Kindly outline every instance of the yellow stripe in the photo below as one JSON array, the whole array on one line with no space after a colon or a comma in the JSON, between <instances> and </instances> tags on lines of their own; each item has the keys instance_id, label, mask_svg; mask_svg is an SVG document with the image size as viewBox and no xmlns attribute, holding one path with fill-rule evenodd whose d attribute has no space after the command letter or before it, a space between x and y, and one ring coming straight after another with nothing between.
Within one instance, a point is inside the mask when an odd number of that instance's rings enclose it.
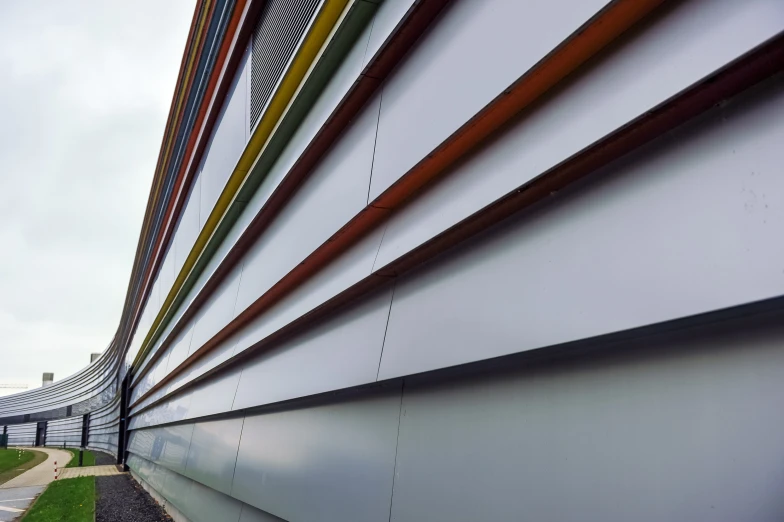
<instances>
[{"instance_id":1,"label":"yellow stripe","mask_svg":"<svg viewBox=\"0 0 784 522\"><path fill-rule=\"evenodd\" d=\"M171 112L175 116L171 122L172 126L165 145L162 151L162 160L158 169L155 173L153 180L153 186L151 192L151 200L144 218L143 228L140 233L140 238L143 242L149 234L150 228L152 224L150 217L160 198L160 187L163 180L162 171L165 171L171 151L173 138L177 133L176 116L179 112L181 105L186 93L185 85L178 93ZM197 25L194 29L195 38L183 73L182 80L184 84L186 84L194 63L197 57L197 51L201 40L202 32L212 0L204 0L204 6L201 11Z\"/></svg>"},{"instance_id":2,"label":"yellow stripe","mask_svg":"<svg viewBox=\"0 0 784 522\"><path fill-rule=\"evenodd\" d=\"M156 203L160 198L160 187L163 180L161 173L165 171L172 151L173 141L177 134L176 115L179 114L182 106L187 94L187 89L183 88L179 93L173 109L173 113L175 117L172 123L173 126L167 140L163 153L163 160L159 169L154 178L155 186L153 192L153 204L150 208L154 208ZM195 30L195 37L190 55L185 68L183 76L183 81L186 85L198 57L197 51L201 42L204 26L207 21L207 14L209 13L212 0L205 0L198 24ZM148 228L144 230L149 232L149 227L152 223L148 223Z\"/></svg>"},{"instance_id":3,"label":"yellow stripe","mask_svg":"<svg viewBox=\"0 0 784 522\"><path fill-rule=\"evenodd\" d=\"M317 57L344 13L354 4L354 0L326 0L302 43L261 118L242 155L209 216L159 312L156 317L134 361L134 366L140 363L150 347L150 341L189 275L243 184L253 164L267 142Z\"/></svg>"}]
</instances>

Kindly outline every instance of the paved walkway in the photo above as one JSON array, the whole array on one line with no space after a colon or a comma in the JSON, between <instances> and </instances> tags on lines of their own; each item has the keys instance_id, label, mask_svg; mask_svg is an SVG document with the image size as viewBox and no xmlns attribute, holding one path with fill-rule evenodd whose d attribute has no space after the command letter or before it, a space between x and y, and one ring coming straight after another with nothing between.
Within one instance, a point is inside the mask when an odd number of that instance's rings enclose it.
<instances>
[{"instance_id":1,"label":"paved walkway","mask_svg":"<svg viewBox=\"0 0 784 522\"><path fill-rule=\"evenodd\" d=\"M54 480L54 469L56 460L58 468L62 468L71 460L72 455L69 451L50 448L37 447L32 449L49 454L47 460L33 468L12 479L4 484L0 486L0 490L5 489L33 486L43 486L47 485Z\"/></svg>"},{"instance_id":2,"label":"paved walkway","mask_svg":"<svg viewBox=\"0 0 784 522\"><path fill-rule=\"evenodd\" d=\"M30 487L9 488L0 489L0 522L10 522L21 516L39 494L43 492L46 486L32 486Z\"/></svg>"},{"instance_id":3,"label":"paved walkway","mask_svg":"<svg viewBox=\"0 0 784 522\"><path fill-rule=\"evenodd\" d=\"M77 467L63 469L60 475L60 479L74 478L88 476L106 476L119 475L124 474L119 471L115 465L105 465L101 466Z\"/></svg>"}]
</instances>

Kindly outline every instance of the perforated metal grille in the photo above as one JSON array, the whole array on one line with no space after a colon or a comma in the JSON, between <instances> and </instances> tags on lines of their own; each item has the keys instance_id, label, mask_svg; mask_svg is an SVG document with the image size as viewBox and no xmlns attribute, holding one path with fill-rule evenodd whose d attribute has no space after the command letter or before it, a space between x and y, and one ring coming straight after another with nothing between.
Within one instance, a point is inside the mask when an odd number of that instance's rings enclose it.
<instances>
[{"instance_id":1,"label":"perforated metal grille","mask_svg":"<svg viewBox=\"0 0 784 522\"><path fill-rule=\"evenodd\" d=\"M253 42L251 72L251 89L250 126L251 130L255 127L273 91L315 12L320 0L270 0L266 4L261 15L260 21L253 35Z\"/></svg>"}]
</instances>

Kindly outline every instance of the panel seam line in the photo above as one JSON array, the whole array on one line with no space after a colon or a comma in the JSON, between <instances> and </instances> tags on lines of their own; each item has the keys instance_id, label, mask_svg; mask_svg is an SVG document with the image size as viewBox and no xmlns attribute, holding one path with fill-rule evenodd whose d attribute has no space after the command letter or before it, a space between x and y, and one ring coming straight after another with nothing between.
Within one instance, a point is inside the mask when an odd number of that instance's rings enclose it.
<instances>
[{"instance_id":1,"label":"panel seam line","mask_svg":"<svg viewBox=\"0 0 784 522\"><path fill-rule=\"evenodd\" d=\"M230 490L230 494L234 493L233 492L233 485L236 473L236 469L238 461L239 456L239 452L242 440L242 436L244 432L244 425L247 418L246 414L243 418L242 424L240 432L240 436L238 442L237 450L235 458L235 462L233 471L232 476L232 481Z\"/></svg>"},{"instance_id":2,"label":"panel seam line","mask_svg":"<svg viewBox=\"0 0 784 522\"><path fill-rule=\"evenodd\" d=\"M392 285L392 289L387 317L382 344L377 371L376 382L379 379L381 362L382 362L384 348L390 320L392 306L397 282L396 278Z\"/></svg>"},{"instance_id":3,"label":"panel seam line","mask_svg":"<svg viewBox=\"0 0 784 522\"><path fill-rule=\"evenodd\" d=\"M373 152L371 162L370 174L368 184L368 189L367 196L366 205L369 205L369 200L372 182L372 175L374 167L376 150L378 134L380 125L380 115L383 99L383 86L379 93L379 105L377 113L377 119L374 140L373 148Z\"/></svg>"},{"instance_id":4,"label":"panel seam line","mask_svg":"<svg viewBox=\"0 0 784 522\"><path fill-rule=\"evenodd\" d=\"M396 440L395 457L393 468L393 477L389 508L389 522L392 520L392 513L394 493L396 474L397 462L399 450L399 444L400 430L402 422L402 408L405 389L405 381L402 381L401 386L399 409L399 416L397 434Z\"/></svg>"}]
</instances>

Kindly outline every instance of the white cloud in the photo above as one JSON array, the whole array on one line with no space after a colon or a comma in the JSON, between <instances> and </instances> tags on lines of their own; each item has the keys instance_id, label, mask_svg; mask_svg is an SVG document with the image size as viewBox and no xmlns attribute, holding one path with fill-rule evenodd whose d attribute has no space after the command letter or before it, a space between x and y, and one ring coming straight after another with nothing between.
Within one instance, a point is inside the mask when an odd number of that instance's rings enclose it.
<instances>
[{"instance_id":1,"label":"white cloud","mask_svg":"<svg viewBox=\"0 0 784 522\"><path fill-rule=\"evenodd\" d=\"M90 352L102 351L110 341L118 324L151 182L194 6L195 0L149 0L129 2L39 0L0 3L0 151L0 382L26 382L40 386L41 372L52 371L57 381L88 365Z\"/></svg>"}]
</instances>

